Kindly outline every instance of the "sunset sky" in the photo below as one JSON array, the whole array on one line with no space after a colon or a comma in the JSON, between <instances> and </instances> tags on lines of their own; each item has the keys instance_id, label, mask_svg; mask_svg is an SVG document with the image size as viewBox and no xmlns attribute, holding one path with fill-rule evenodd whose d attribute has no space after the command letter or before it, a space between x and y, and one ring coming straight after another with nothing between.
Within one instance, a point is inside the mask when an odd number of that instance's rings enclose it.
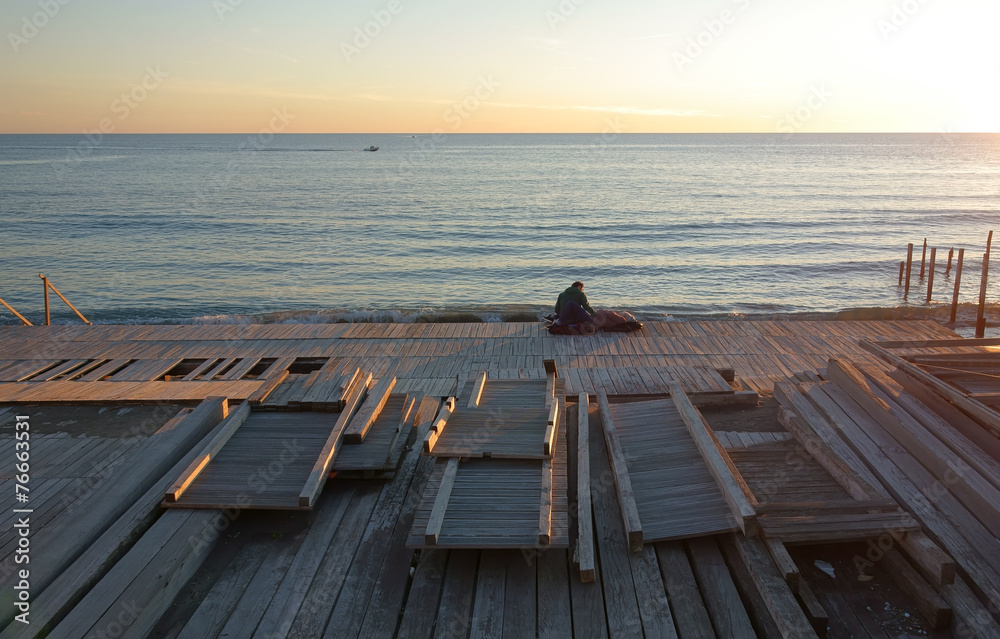
<instances>
[{"instance_id":1,"label":"sunset sky","mask_svg":"<svg viewBox=\"0 0 1000 639\"><path fill-rule=\"evenodd\" d=\"M3 0L0 17L5 42L0 49L0 133L78 133L99 128L122 133L189 132L255 132L269 127L286 132L451 132L928 131L933 132L1000 131L1000 3L995 0L840 0L831 3L814 0L512 0L490 3L449 0L368 0L355 2L250 0L172 0L166 3L113 0Z\"/></svg>"}]
</instances>

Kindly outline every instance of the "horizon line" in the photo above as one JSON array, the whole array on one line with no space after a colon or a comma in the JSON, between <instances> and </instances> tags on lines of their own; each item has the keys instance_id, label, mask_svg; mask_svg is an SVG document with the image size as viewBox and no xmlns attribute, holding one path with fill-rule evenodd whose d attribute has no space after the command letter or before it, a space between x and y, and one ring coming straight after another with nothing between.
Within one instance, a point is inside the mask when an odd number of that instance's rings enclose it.
<instances>
[{"instance_id":1,"label":"horizon line","mask_svg":"<svg viewBox=\"0 0 1000 639\"><path fill-rule=\"evenodd\" d=\"M811 135L848 135L871 134L920 135L998 135L999 131L860 131L810 131L806 132L762 131L632 131L615 133L622 136L635 135L777 135L788 136ZM355 135L452 136L487 135L601 135L599 131L525 131L503 132L455 132L435 131L429 132L411 131L407 132L385 131L350 132L313 131L311 132L275 132L270 134L278 136L307 135ZM261 131L215 132L177 132L151 131L130 133L114 132L101 134L108 137L138 135L256 135ZM0 135L70 135L85 136L90 132L8 132L0 131Z\"/></svg>"}]
</instances>

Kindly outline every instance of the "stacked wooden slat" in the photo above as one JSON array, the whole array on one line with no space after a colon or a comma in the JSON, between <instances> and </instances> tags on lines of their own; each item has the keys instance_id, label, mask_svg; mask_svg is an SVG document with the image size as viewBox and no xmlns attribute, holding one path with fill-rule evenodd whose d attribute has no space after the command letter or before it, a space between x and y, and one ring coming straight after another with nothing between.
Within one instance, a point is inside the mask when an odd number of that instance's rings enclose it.
<instances>
[{"instance_id":1,"label":"stacked wooden slat","mask_svg":"<svg viewBox=\"0 0 1000 639\"><path fill-rule=\"evenodd\" d=\"M424 453L438 457L416 514L407 544L420 547L481 548L568 547L569 536L564 384L552 372L548 381L487 381L485 373L459 385L465 394L446 403L424 439Z\"/></svg>"},{"instance_id":2,"label":"stacked wooden slat","mask_svg":"<svg viewBox=\"0 0 1000 639\"><path fill-rule=\"evenodd\" d=\"M956 615L980 636L998 636L1000 630L986 609L1000 605L1000 543L996 536L1000 498L996 461L978 450L975 444L878 368L865 365L862 370L844 361L831 360L827 368L828 383L776 387L776 395L782 403L783 421L816 449L835 458L855 497L877 499L892 498L909 511L940 548L953 557L962 573L956 576L947 557L921 533L904 532L903 527L886 522L882 534L903 549L955 611ZM971 579L982 592L983 600L973 597L964 580ZM949 613L937 607L932 617L943 624Z\"/></svg>"},{"instance_id":3,"label":"stacked wooden slat","mask_svg":"<svg viewBox=\"0 0 1000 639\"><path fill-rule=\"evenodd\" d=\"M403 394L392 394L387 396L382 408L375 412L371 423L361 443L352 443L347 440L346 435L332 466L331 470L341 473L360 472L368 474L391 472L397 465L406 442L409 431L413 426L419 398ZM353 417L350 426L357 420L367 420L366 415L371 414L366 411ZM365 403L372 402L377 404L377 394L374 389Z\"/></svg>"}]
</instances>

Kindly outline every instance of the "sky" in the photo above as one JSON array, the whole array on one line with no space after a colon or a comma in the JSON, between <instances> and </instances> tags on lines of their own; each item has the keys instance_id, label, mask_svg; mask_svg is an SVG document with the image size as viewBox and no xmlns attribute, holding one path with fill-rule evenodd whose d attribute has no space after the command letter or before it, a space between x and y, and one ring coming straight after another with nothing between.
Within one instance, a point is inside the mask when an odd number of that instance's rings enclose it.
<instances>
[{"instance_id":1,"label":"sky","mask_svg":"<svg viewBox=\"0 0 1000 639\"><path fill-rule=\"evenodd\" d=\"M249 133L265 131L292 133L671 132L810 132L839 131L1000 132L1000 2L992 0L511 0L496 2L460 0L371 0L344 2L325 0L4 0L0 7L0 133Z\"/></svg>"}]
</instances>

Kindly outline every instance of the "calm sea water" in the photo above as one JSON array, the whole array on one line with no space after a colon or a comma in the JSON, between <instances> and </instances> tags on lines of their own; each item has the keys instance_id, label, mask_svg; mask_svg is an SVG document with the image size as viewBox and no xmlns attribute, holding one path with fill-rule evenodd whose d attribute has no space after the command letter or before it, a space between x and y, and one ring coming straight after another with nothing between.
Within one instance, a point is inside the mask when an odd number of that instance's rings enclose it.
<instances>
[{"instance_id":1,"label":"calm sea water","mask_svg":"<svg viewBox=\"0 0 1000 639\"><path fill-rule=\"evenodd\" d=\"M422 136L374 134L370 135L230 135L0 136L0 296L31 319L42 320L41 271L94 322L401 319L468 310L488 319L544 311L571 281L583 279L593 305L633 310L646 318L829 313L852 307L896 307L904 304L895 280L908 241L919 243L967 249L963 301L977 296L980 264L988 230L1000 227L1000 135L758 135L476 135ZM949 303L953 283L940 272L934 302ZM921 306L925 293L915 281L909 305ZM54 317L69 322L70 312L54 300ZM17 321L1 307L1 323Z\"/></svg>"}]
</instances>

